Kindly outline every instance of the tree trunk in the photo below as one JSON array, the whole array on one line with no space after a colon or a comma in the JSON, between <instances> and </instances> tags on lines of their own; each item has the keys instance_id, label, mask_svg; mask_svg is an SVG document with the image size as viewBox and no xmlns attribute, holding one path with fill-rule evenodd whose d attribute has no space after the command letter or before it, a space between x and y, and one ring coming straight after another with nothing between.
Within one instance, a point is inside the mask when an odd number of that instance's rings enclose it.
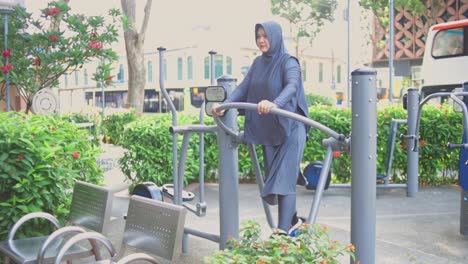
<instances>
[{"instance_id":1,"label":"tree trunk","mask_svg":"<svg viewBox=\"0 0 468 264\"><path fill-rule=\"evenodd\" d=\"M129 77L128 84L128 90L127 107L133 107L138 112L143 112L144 90L146 83L146 71L144 63L144 46L145 34L149 18L151 8L152 0L147 0L144 12L145 13L144 18L140 32L137 31L135 26L136 16L135 14L136 4L134 0L121 0L121 3L124 15L128 18L129 25L124 30L124 35L127 57Z\"/></svg>"}]
</instances>

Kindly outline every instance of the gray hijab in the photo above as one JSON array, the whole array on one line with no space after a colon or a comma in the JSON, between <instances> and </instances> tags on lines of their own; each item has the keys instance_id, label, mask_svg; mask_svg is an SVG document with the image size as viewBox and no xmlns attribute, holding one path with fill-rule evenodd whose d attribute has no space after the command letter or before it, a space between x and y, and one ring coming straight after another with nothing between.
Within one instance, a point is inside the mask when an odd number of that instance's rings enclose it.
<instances>
[{"instance_id":1,"label":"gray hijab","mask_svg":"<svg viewBox=\"0 0 468 264\"><path fill-rule=\"evenodd\" d=\"M250 103L257 103L263 100L268 100L272 102L279 96L286 84L285 71L285 64L292 56L288 54L284 44L281 27L278 23L271 21L255 25L255 38L260 27L263 28L269 41L270 46L269 50L256 58L253 63L248 73L249 85L246 101ZM282 144L289 135L295 121L288 118L280 117L276 115L260 115L255 111L246 111L245 124L245 131L244 138L249 142L257 144L276 146ZM302 80L299 80L299 86L295 95L282 109L303 115L308 117L308 111L303 88Z\"/></svg>"}]
</instances>

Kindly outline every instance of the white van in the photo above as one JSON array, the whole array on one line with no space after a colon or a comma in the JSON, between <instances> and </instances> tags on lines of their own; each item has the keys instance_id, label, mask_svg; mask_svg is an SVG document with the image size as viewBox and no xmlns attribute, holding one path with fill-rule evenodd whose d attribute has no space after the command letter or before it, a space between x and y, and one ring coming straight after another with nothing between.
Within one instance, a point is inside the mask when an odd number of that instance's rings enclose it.
<instances>
[{"instance_id":1,"label":"white van","mask_svg":"<svg viewBox=\"0 0 468 264\"><path fill-rule=\"evenodd\" d=\"M462 87L463 82L468 81L468 19L438 24L431 27L428 32L422 66L421 73L423 81L422 83L421 96L423 98L428 95L437 92L451 91L455 88Z\"/></svg>"}]
</instances>

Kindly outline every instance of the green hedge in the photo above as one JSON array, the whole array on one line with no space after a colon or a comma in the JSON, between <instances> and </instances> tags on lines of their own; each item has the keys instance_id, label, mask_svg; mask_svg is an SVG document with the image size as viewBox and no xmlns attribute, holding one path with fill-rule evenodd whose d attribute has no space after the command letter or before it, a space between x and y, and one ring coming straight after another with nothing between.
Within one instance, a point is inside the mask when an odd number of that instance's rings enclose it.
<instances>
[{"instance_id":1,"label":"green hedge","mask_svg":"<svg viewBox=\"0 0 468 264\"><path fill-rule=\"evenodd\" d=\"M11 113L0 113L0 239L4 239L12 224L25 214L40 211L47 212L57 217L63 223L68 214L71 196L70 192L76 179L97 184L103 181L102 171L95 162L100 150L88 141L89 133L60 118L36 115L27 115ZM39 230L47 233L51 231L49 225L36 222L34 228L32 224L36 221L31 221L23 227L20 234L37 235Z\"/></svg>"},{"instance_id":2,"label":"green hedge","mask_svg":"<svg viewBox=\"0 0 468 264\"><path fill-rule=\"evenodd\" d=\"M120 145L123 134L123 130L125 125L132 122L136 120L137 118L137 115L135 111L130 111L132 112L127 112L123 113L107 115L102 122L102 128L104 135L103 142L110 143ZM138 116L141 116L140 113Z\"/></svg>"},{"instance_id":3,"label":"green hedge","mask_svg":"<svg viewBox=\"0 0 468 264\"><path fill-rule=\"evenodd\" d=\"M123 133L122 146L129 150L120 162L124 173L135 182L146 181L153 181L159 184L172 182L172 137L168 130L171 125L171 116L164 114L156 114L147 116L127 125ZM424 184L436 184L454 182L454 178L457 174L458 151L450 151L445 148L447 142L461 142L462 122L461 113L455 113L450 106L437 107L431 106L425 106L421 120L420 139L420 182ZM311 118L345 135L350 137L351 119L351 110L324 106L314 106L309 109ZM378 110L378 173L385 174L385 164L387 148L387 141L391 119L406 119L406 111L399 107L391 107ZM406 134L406 125L402 125L397 133L397 137L393 163L392 177L394 182L404 182L406 178L406 169L407 163L405 143L401 141L399 135ZM205 173L207 181L215 181L218 158L216 139L213 134L205 134ZM309 133L309 137L304 154L303 163L306 164L310 162L324 159L325 151L320 142L327 136L314 128ZM186 182L198 181L199 147L199 134L192 134L190 141L190 145L186 163ZM332 166L333 182L349 182L351 175L350 156L343 154L333 160ZM251 181L255 177L249 154L245 146L239 146L239 169L242 181ZM198 124L198 116L179 114L179 124ZM243 127L243 117L239 117L239 127ZM214 121L210 118L206 118L208 125L212 125ZM260 164L262 164L261 153L257 147ZM178 136L179 150L182 140L182 136Z\"/></svg>"}]
</instances>

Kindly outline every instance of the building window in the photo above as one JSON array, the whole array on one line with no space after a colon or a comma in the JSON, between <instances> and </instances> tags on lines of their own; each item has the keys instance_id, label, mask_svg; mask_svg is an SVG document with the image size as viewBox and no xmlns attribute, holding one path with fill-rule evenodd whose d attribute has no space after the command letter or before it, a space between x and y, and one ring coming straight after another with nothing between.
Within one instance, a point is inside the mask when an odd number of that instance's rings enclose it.
<instances>
[{"instance_id":1,"label":"building window","mask_svg":"<svg viewBox=\"0 0 468 264\"><path fill-rule=\"evenodd\" d=\"M153 76L152 61L148 61L147 65L148 77L148 82L153 82Z\"/></svg>"},{"instance_id":2,"label":"building window","mask_svg":"<svg viewBox=\"0 0 468 264\"><path fill-rule=\"evenodd\" d=\"M178 72L177 70L178 74L178 80L182 80L183 78L183 62L182 58L179 57L177 61L178 65Z\"/></svg>"},{"instance_id":3,"label":"building window","mask_svg":"<svg viewBox=\"0 0 468 264\"><path fill-rule=\"evenodd\" d=\"M193 78L193 65L192 58L190 55L187 59L187 78L188 80L192 80Z\"/></svg>"},{"instance_id":4,"label":"building window","mask_svg":"<svg viewBox=\"0 0 468 264\"><path fill-rule=\"evenodd\" d=\"M124 82L125 77L124 74L124 69L123 64L120 64L119 67L119 71L117 77L118 82Z\"/></svg>"},{"instance_id":5,"label":"building window","mask_svg":"<svg viewBox=\"0 0 468 264\"><path fill-rule=\"evenodd\" d=\"M79 84L79 80L78 71L75 71L74 73L75 77L74 75L75 79L75 86L78 86Z\"/></svg>"},{"instance_id":6,"label":"building window","mask_svg":"<svg viewBox=\"0 0 468 264\"><path fill-rule=\"evenodd\" d=\"M338 65L337 68L337 83L341 83L341 65Z\"/></svg>"},{"instance_id":7,"label":"building window","mask_svg":"<svg viewBox=\"0 0 468 264\"><path fill-rule=\"evenodd\" d=\"M164 80L167 80L167 69L168 69L167 65L167 61L168 60L164 59L163 64L164 76Z\"/></svg>"},{"instance_id":8,"label":"building window","mask_svg":"<svg viewBox=\"0 0 468 264\"><path fill-rule=\"evenodd\" d=\"M221 55L216 55L215 58L215 78L217 78L223 75L223 56Z\"/></svg>"},{"instance_id":9,"label":"building window","mask_svg":"<svg viewBox=\"0 0 468 264\"><path fill-rule=\"evenodd\" d=\"M204 77L206 80L209 79L210 75L210 68L209 57L205 57L204 62Z\"/></svg>"},{"instance_id":10,"label":"building window","mask_svg":"<svg viewBox=\"0 0 468 264\"><path fill-rule=\"evenodd\" d=\"M302 64L302 79L305 83L307 80L307 65L306 61L303 61Z\"/></svg>"},{"instance_id":11,"label":"building window","mask_svg":"<svg viewBox=\"0 0 468 264\"><path fill-rule=\"evenodd\" d=\"M84 76L84 85L88 85L88 76L87 69L84 69L83 76L84 74L83 78Z\"/></svg>"},{"instance_id":12,"label":"building window","mask_svg":"<svg viewBox=\"0 0 468 264\"><path fill-rule=\"evenodd\" d=\"M319 74L318 78L320 83L324 82L323 81L323 63L319 63L319 71L318 75Z\"/></svg>"},{"instance_id":13,"label":"building window","mask_svg":"<svg viewBox=\"0 0 468 264\"><path fill-rule=\"evenodd\" d=\"M226 59L226 72L228 75L232 75L232 59L229 55Z\"/></svg>"}]
</instances>

